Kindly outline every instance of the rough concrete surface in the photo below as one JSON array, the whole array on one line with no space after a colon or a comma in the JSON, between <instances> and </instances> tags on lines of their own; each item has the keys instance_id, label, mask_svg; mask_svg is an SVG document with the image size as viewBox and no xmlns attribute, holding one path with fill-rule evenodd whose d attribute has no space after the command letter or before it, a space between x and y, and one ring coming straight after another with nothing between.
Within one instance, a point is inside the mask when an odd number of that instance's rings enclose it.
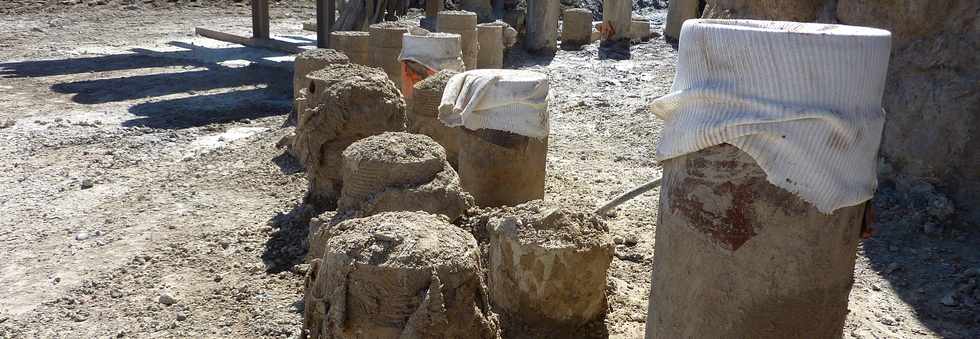
<instances>
[{"instance_id":1,"label":"rough concrete surface","mask_svg":"<svg viewBox=\"0 0 980 339\"><path fill-rule=\"evenodd\" d=\"M309 200L318 206L332 207L338 198L343 186L341 153L352 143L360 139L387 131L403 131L405 127L405 104L398 90L380 69L353 64L333 65L310 74L309 99L303 104L304 110L297 125L294 150L304 161L310 180Z\"/></svg>"},{"instance_id":2,"label":"rough concrete surface","mask_svg":"<svg viewBox=\"0 0 980 339\"><path fill-rule=\"evenodd\" d=\"M657 247L654 254L654 264L646 338L789 338L794 337L841 338L852 283L856 252L864 219L865 205L845 207L828 216L794 195L769 183L766 174L750 156L730 145L720 145L664 162L664 177L661 192Z\"/></svg>"},{"instance_id":3,"label":"rough concrete surface","mask_svg":"<svg viewBox=\"0 0 980 339\"><path fill-rule=\"evenodd\" d=\"M490 309L486 286L481 273L479 251L476 240L470 234L438 217L421 212L394 212L346 221L337 226L341 230L327 241L326 252L321 260L314 260L306 284L304 327L313 338L499 338L497 319Z\"/></svg>"},{"instance_id":4,"label":"rough concrete surface","mask_svg":"<svg viewBox=\"0 0 980 339\"><path fill-rule=\"evenodd\" d=\"M0 19L0 176L0 332L2 338L98 338L115 337L296 338L302 327L306 245L310 219L321 212L301 201L308 186L307 175L293 158L272 146L292 129L282 127L291 108L291 56L193 36L193 27L200 26L249 35L248 2L215 1L170 3L162 0L124 4L124 0L82 1L70 6L46 0L16 0L0 4L32 5ZM669 92L676 62L675 50L660 38L632 46L632 60L598 60L595 42L577 51L558 51L554 57L532 56L513 48L505 56L505 66L547 73L552 92L545 199L586 211L659 175L660 166L654 155L662 124L645 110L649 100ZM860 243L844 336L850 338L978 338L978 279L980 231L946 219L942 181L915 180L908 185L883 185L875 198L878 234ZM616 246L608 273L606 317L585 330L615 338L642 338L655 242L658 190L621 205L606 221ZM273 1L272 32L276 37L313 37L300 29L313 15L312 2ZM637 3L636 12L651 20L655 33L661 31L666 11ZM585 1L582 6L597 9L597 1ZM909 46L927 56L933 50Z\"/></svg>"},{"instance_id":5,"label":"rough concrete surface","mask_svg":"<svg viewBox=\"0 0 980 339\"><path fill-rule=\"evenodd\" d=\"M509 337L535 337L545 333L550 336L577 335L582 327L601 317L606 311L606 289L607 271L613 258L614 244L606 225L590 212L578 212L558 205L537 200L511 208L504 208L488 217L486 227L489 234L489 273L491 300L495 311L500 313L506 321Z\"/></svg>"}]
</instances>

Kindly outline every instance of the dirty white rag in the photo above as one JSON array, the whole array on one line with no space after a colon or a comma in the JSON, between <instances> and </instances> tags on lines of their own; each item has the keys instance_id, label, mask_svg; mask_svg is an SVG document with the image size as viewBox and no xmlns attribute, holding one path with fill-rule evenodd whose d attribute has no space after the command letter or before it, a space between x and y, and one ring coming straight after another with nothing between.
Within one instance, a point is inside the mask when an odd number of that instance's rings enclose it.
<instances>
[{"instance_id":1,"label":"dirty white rag","mask_svg":"<svg viewBox=\"0 0 980 339\"><path fill-rule=\"evenodd\" d=\"M465 69L462 58L460 35L451 33L432 33L424 31L405 33L403 36L403 43L401 52L399 56L399 61L414 61L428 68L434 72L445 70L463 71Z\"/></svg>"},{"instance_id":2,"label":"dirty white rag","mask_svg":"<svg viewBox=\"0 0 980 339\"><path fill-rule=\"evenodd\" d=\"M751 156L765 172L770 183L796 194L827 215L839 208L858 204L871 199L876 186L876 160L885 118L881 103L890 51L890 33L884 30L853 26L746 20L688 20L683 25L679 40L678 67L671 93L654 101L650 109L666 122L657 153L659 160L670 159L723 143L732 144Z\"/></svg>"},{"instance_id":3,"label":"dirty white rag","mask_svg":"<svg viewBox=\"0 0 980 339\"><path fill-rule=\"evenodd\" d=\"M522 70L482 69L456 74L449 80L445 88L439 109L439 119L449 127L463 126L471 130L488 129L504 131L535 138L545 138L549 132L549 122L547 108L547 100L549 85L547 77L542 73Z\"/></svg>"}]
</instances>

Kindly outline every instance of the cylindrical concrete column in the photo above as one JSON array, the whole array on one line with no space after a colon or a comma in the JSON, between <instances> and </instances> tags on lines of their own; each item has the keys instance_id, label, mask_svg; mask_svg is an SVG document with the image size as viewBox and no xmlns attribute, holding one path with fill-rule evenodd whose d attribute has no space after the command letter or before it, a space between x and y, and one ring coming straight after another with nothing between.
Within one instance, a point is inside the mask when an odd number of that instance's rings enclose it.
<instances>
[{"instance_id":1,"label":"cylindrical concrete column","mask_svg":"<svg viewBox=\"0 0 980 339\"><path fill-rule=\"evenodd\" d=\"M458 72L450 71L440 71L440 72L416 84L413 93L413 98L411 108L407 118L408 122L408 132L427 135L443 146L446 151L447 159L453 168L458 168L459 140L462 127L449 127L438 119L439 107L445 86L449 79Z\"/></svg>"},{"instance_id":2,"label":"cylindrical concrete column","mask_svg":"<svg viewBox=\"0 0 980 339\"><path fill-rule=\"evenodd\" d=\"M478 206L511 206L535 199L542 199L544 195L544 186L546 174L547 138L539 139L503 131L488 129L471 130L463 127L460 139L459 170L463 188L472 194Z\"/></svg>"},{"instance_id":3,"label":"cylindrical concrete column","mask_svg":"<svg viewBox=\"0 0 980 339\"><path fill-rule=\"evenodd\" d=\"M396 22L383 22L385 23L374 24L370 26L372 65L381 68L397 86L400 90L402 87L402 67L399 58L401 51L403 39L403 35L410 29L403 24Z\"/></svg>"},{"instance_id":4,"label":"cylindrical concrete column","mask_svg":"<svg viewBox=\"0 0 980 339\"><path fill-rule=\"evenodd\" d=\"M629 38L629 31L632 20L632 0L603 0L603 33L602 40L613 41L620 41Z\"/></svg>"},{"instance_id":5,"label":"cylindrical concrete column","mask_svg":"<svg viewBox=\"0 0 980 339\"><path fill-rule=\"evenodd\" d=\"M306 77L310 73L322 69L331 64L345 64L349 62L349 57L333 49L315 49L302 52L297 55L294 60L294 76L293 87L294 99L300 98L300 90L308 87L310 80Z\"/></svg>"},{"instance_id":6,"label":"cylindrical concrete column","mask_svg":"<svg viewBox=\"0 0 980 339\"><path fill-rule=\"evenodd\" d=\"M527 51L538 53L551 53L557 50L558 28L559 17L561 13L559 0L527 0L526 34L524 46Z\"/></svg>"},{"instance_id":7,"label":"cylindrical concrete column","mask_svg":"<svg viewBox=\"0 0 980 339\"><path fill-rule=\"evenodd\" d=\"M337 31L331 32L330 39L330 47L347 55L351 63L369 66L372 65L370 50L371 42L370 33L362 31Z\"/></svg>"},{"instance_id":8,"label":"cylindrical concrete column","mask_svg":"<svg viewBox=\"0 0 980 339\"><path fill-rule=\"evenodd\" d=\"M848 296L852 284L857 245L864 213L864 205L843 208L828 216L791 193L769 183L766 174L752 158L734 146L722 145L663 162L664 175L660 204L646 338L790 338L794 337L839 338L847 312Z\"/></svg>"},{"instance_id":9,"label":"cylindrical concrete column","mask_svg":"<svg viewBox=\"0 0 980 339\"><path fill-rule=\"evenodd\" d=\"M504 36L504 28L503 24L497 23L484 23L477 25L479 50L477 64L477 68L484 69L498 69L503 68Z\"/></svg>"},{"instance_id":10,"label":"cylindrical concrete column","mask_svg":"<svg viewBox=\"0 0 980 339\"><path fill-rule=\"evenodd\" d=\"M668 41L676 41L679 37L682 25L685 20L697 18L700 16L699 9L699 0L673 0L668 3L668 12L663 34Z\"/></svg>"},{"instance_id":11,"label":"cylindrical concrete column","mask_svg":"<svg viewBox=\"0 0 980 339\"><path fill-rule=\"evenodd\" d=\"M630 28L630 36L631 40L635 42L647 41L651 38L650 22L644 19L639 19L633 18Z\"/></svg>"},{"instance_id":12,"label":"cylindrical concrete column","mask_svg":"<svg viewBox=\"0 0 980 339\"><path fill-rule=\"evenodd\" d=\"M582 8L572 8L564 11L564 17L561 34L561 40L562 48L570 50L579 49L584 45L590 44L591 40L593 14L590 10Z\"/></svg>"},{"instance_id":13,"label":"cylindrical concrete column","mask_svg":"<svg viewBox=\"0 0 980 339\"><path fill-rule=\"evenodd\" d=\"M493 21L493 9L491 4L491 0L460 0L459 5L461 10L468 11L476 13L478 17L479 22L483 23Z\"/></svg>"},{"instance_id":14,"label":"cylindrical concrete column","mask_svg":"<svg viewBox=\"0 0 980 339\"><path fill-rule=\"evenodd\" d=\"M863 27L768 21L695 19L683 24L673 92L652 102L651 110L666 121L656 155L664 167L646 338L839 338L845 321L857 247L868 201L873 197L876 180L877 153L884 123L881 101L891 46L888 31ZM731 84L720 89L718 83Z\"/></svg>"},{"instance_id":15,"label":"cylindrical concrete column","mask_svg":"<svg viewBox=\"0 0 980 339\"><path fill-rule=\"evenodd\" d=\"M528 327L553 334L557 337L579 337L573 331L603 315L606 309L607 271L612 260L615 247L606 225L593 214L572 211L555 204L536 200L490 216L486 227L490 235L489 254L489 273L491 300L495 310L500 313L511 331Z\"/></svg>"},{"instance_id":16,"label":"cylindrical concrete column","mask_svg":"<svg viewBox=\"0 0 980 339\"><path fill-rule=\"evenodd\" d=\"M476 26L478 21L476 13L465 11L441 11L438 16L437 25L437 31L442 32L459 34L461 37L463 60L467 70L475 69L477 64L479 49L477 30Z\"/></svg>"},{"instance_id":17,"label":"cylindrical concrete column","mask_svg":"<svg viewBox=\"0 0 980 339\"><path fill-rule=\"evenodd\" d=\"M630 58L630 41L629 30L632 23L632 0L603 0L603 20L599 30L600 34L599 55L600 59L611 59L624 60Z\"/></svg>"},{"instance_id":18,"label":"cylindrical concrete column","mask_svg":"<svg viewBox=\"0 0 980 339\"><path fill-rule=\"evenodd\" d=\"M464 72L451 78L444 91L439 119L449 126L464 126L460 139L459 171L463 188L472 194L479 206L493 206L512 205L543 198L549 122L547 109L548 79L544 74L528 71L487 69Z\"/></svg>"},{"instance_id":19,"label":"cylindrical concrete column","mask_svg":"<svg viewBox=\"0 0 980 339\"><path fill-rule=\"evenodd\" d=\"M473 338L486 339L499 338L497 321L489 306L487 289L482 276L478 243L470 233L445 221L441 217L421 212L390 212L345 221L336 226L338 232L327 240L322 259L312 261L305 285L304 328L311 338Z\"/></svg>"},{"instance_id":20,"label":"cylindrical concrete column","mask_svg":"<svg viewBox=\"0 0 980 339\"><path fill-rule=\"evenodd\" d=\"M405 127L405 103L395 86L382 71L376 68L352 64L336 64L309 74L310 84L306 90L309 94L303 111L299 116L293 148L298 157L303 159L309 181L308 201L318 207L333 208L340 195L342 184L342 152L353 142L364 137L388 131L403 131Z\"/></svg>"}]
</instances>

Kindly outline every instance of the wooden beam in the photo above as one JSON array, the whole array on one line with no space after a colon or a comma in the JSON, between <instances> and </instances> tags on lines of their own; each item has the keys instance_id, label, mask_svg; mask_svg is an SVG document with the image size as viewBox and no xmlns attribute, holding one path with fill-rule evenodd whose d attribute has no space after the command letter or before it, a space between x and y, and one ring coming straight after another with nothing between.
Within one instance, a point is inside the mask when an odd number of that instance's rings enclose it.
<instances>
[{"instance_id":1,"label":"wooden beam","mask_svg":"<svg viewBox=\"0 0 980 339\"><path fill-rule=\"evenodd\" d=\"M329 37L335 23L336 7L336 0L316 0L316 25L315 29L317 33L317 47L322 48L329 48Z\"/></svg>"},{"instance_id":2,"label":"wooden beam","mask_svg":"<svg viewBox=\"0 0 980 339\"><path fill-rule=\"evenodd\" d=\"M269 7L268 0L251 0L252 14L252 18L253 38L258 39L268 39L270 36L270 26Z\"/></svg>"},{"instance_id":3,"label":"wooden beam","mask_svg":"<svg viewBox=\"0 0 980 339\"><path fill-rule=\"evenodd\" d=\"M299 53L304 51L301 44L297 44L273 39L262 39L250 38L228 33L198 27L194 29L196 34L208 38L247 46L281 51L289 53Z\"/></svg>"}]
</instances>

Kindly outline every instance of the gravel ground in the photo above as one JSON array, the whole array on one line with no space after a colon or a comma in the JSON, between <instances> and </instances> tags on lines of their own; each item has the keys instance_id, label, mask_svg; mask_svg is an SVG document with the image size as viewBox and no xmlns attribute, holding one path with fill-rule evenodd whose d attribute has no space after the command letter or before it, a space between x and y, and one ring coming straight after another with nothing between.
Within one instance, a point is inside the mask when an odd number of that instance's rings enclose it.
<instances>
[{"instance_id":1,"label":"gravel ground","mask_svg":"<svg viewBox=\"0 0 980 339\"><path fill-rule=\"evenodd\" d=\"M291 106L290 65L258 59L280 55L192 37L193 26L203 26L242 33L248 32L247 6L185 5L156 8L167 2L75 1L71 8L36 12L3 4L0 35L0 159L0 270L0 337L291 337L300 335L306 223L315 212L301 203L307 180L294 161L273 145L290 130L281 127ZM596 44L581 51L561 51L553 58L532 57L515 51L506 58L511 67L546 72L552 83L547 198L569 205L590 207L657 176L660 168L654 153L662 124L644 109L651 99L668 92L676 61L675 50L660 39L634 46L632 61L597 60ZM980 232L950 222L940 195L925 182L884 183L875 204L879 212L878 235L862 243L844 336L856 338L930 337L979 338L980 266ZM610 308L605 325L610 337L642 337L655 236L657 196L655 192L620 206L609 221L617 246L609 278ZM282 36L303 34L300 23L313 15L308 4L284 3L273 7L273 33ZM664 11L647 8L640 12L661 23ZM52 1L14 1L20 4L44 4Z\"/></svg>"}]
</instances>

